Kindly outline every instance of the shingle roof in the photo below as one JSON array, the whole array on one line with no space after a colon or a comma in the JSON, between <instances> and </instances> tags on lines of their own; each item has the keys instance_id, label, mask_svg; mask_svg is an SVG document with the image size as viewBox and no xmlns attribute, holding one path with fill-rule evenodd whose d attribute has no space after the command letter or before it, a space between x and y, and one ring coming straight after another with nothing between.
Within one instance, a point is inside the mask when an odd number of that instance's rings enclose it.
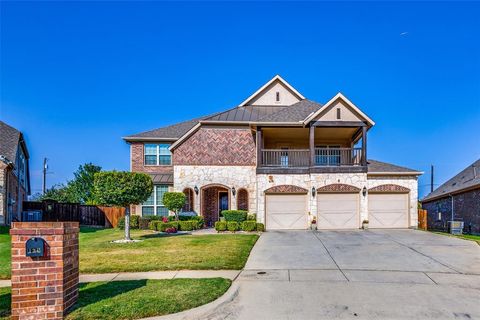
<instances>
[{"instance_id":1,"label":"shingle roof","mask_svg":"<svg viewBox=\"0 0 480 320\"><path fill-rule=\"evenodd\" d=\"M197 124L197 123L204 118L198 118L163 127L143 132L125 137L124 139L128 141L130 140L134 140L137 138L159 138L176 140L182 136Z\"/></svg>"},{"instance_id":2,"label":"shingle roof","mask_svg":"<svg viewBox=\"0 0 480 320\"><path fill-rule=\"evenodd\" d=\"M8 125L2 121L0 121L0 156L4 157L9 161L15 163L16 159L17 151L21 135L20 131Z\"/></svg>"},{"instance_id":3,"label":"shingle roof","mask_svg":"<svg viewBox=\"0 0 480 320\"><path fill-rule=\"evenodd\" d=\"M443 184L431 193L426 196L422 201L427 201L442 197L454 193L458 193L464 190L476 187L480 187L480 159L470 165L458 174Z\"/></svg>"},{"instance_id":4,"label":"shingle roof","mask_svg":"<svg viewBox=\"0 0 480 320\"><path fill-rule=\"evenodd\" d=\"M370 160L370 158L367 162L368 168L368 173L412 173L412 174L416 173L421 174L421 172L409 168L403 167L388 163L375 160Z\"/></svg>"}]
</instances>

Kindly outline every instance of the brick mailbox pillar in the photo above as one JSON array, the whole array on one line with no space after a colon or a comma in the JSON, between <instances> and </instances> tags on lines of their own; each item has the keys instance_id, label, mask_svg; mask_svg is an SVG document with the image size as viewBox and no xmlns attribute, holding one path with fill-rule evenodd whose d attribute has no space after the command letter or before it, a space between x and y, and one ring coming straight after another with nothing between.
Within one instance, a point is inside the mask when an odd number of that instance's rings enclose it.
<instances>
[{"instance_id":1,"label":"brick mailbox pillar","mask_svg":"<svg viewBox=\"0 0 480 320\"><path fill-rule=\"evenodd\" d=\"M14 222L10 231L12 244L12 274L11 278L12 286L12 319L63 319L67 311L76 301L78 297L79 268L78 247L79 222Z\"/></svg>"}]
</instances>

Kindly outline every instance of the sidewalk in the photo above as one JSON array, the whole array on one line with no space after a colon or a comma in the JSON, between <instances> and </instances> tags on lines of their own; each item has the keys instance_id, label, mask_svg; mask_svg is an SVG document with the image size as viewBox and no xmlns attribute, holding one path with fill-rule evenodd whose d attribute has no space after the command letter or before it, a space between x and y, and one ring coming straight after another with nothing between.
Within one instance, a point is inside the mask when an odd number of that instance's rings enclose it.
<instances>
[{"instance_id":1,"label":"sidewalk","mask_svg":"<svg viewBox=\"0 0 480 320\"><path fill-rule=\"evenodd\" d=\"M146 279L164 279L187 278L212 278L219 277L234 280L242 270L180 270L178 271L164 271L142 272L120 273L94 274L82 274L79 279L80 283L88 282L107 281L141 280ZM10 280L0 280L0 287L7 287L11 286Z\"/></svg>"}]
</instances>

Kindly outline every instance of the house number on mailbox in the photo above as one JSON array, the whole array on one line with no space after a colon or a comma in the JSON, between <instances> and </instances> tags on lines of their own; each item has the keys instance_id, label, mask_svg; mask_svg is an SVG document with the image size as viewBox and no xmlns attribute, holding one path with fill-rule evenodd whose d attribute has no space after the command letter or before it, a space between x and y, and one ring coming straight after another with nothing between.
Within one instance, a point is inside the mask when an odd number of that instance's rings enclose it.
<instances>
[{"instance_id":1,"label":"house number on mailbox","mask_svg":"<svg viewBox=\"0 0 480 320\"><path fill-rule=\"evenodd\" d=\"M35 237L27 240L26 245L26 256L29 257L44 257L46 250L46 243L44 239Z\"/></svg>"}]
</instances>

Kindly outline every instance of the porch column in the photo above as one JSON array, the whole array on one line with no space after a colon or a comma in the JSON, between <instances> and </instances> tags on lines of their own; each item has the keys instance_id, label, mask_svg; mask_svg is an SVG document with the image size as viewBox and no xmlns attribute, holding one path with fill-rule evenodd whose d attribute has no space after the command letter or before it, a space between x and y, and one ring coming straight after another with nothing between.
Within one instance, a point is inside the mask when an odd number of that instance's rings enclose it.
<instances>
[{"instance_id":1,"label":"porch column","mask_svg":"<svg viewBox=\"0 0 480 320\"><path fill-rule=\"evenodd\" d=\"M262 162L262 153L261 151L263 147L262 132L261 128L257 127L256 132L256 136L257 154L257 167L261 166Z\"/></svg>"},{"instance_id":2,"label":"porch column","mask_svg":"<svg viewBox=\"0 0 480 320\"><path fill-rule=\"evenodd\" d=\"M314 142L315 130L315 126L310 126L309 131L309 140L310 158L310 165L311 167L315 165L315 146Z\"/></svg>"},{"instance_id":3,"label":"porch column","mask_svg":"<svg viewBox=\"0 0 480 320\"><path fill-rule=\"evenodd\" d=\"M363 166L367 166L367 137L366 132L367 134L367 130L366 126L363 126L362 129L362 156L363 154L362 160L362 164Z\"/></svg>"}]
</instances>

